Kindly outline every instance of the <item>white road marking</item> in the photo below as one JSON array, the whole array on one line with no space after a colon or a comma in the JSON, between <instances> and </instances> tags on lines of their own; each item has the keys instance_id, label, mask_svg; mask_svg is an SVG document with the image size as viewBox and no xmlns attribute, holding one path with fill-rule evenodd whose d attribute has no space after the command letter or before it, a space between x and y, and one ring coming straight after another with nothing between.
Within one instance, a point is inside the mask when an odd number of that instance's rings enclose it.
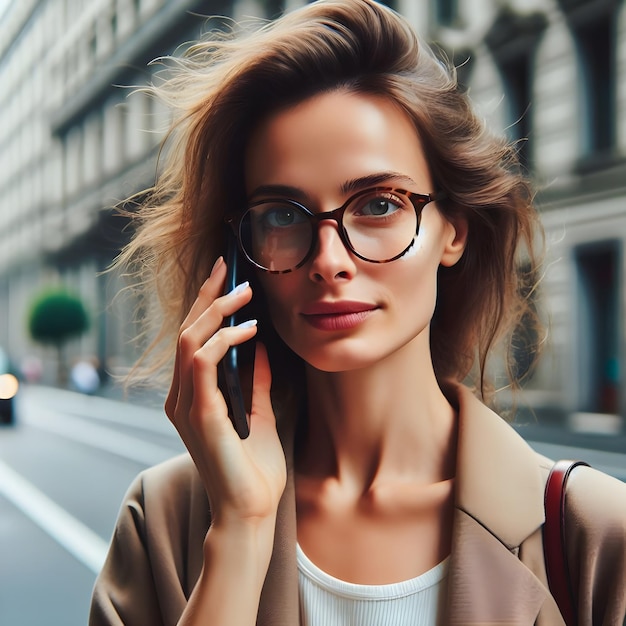
<instances>
[{"instance_id":1,"label":"white road marking","mask_svg":"<svg viewBox=\"0 0 626 626\"><path fill-rule=\"evenodd\" d=\"M138 405L130 405L126 402L95 396L88 396L66 390L50 387L28 386L23 388L23 396L20 400L27 403L31 401L36 402L38 408L42 405L51 408L55 408L65 414L71 413L87 420L94 420L118 424L178 438L175 428L167 418L163 409L151 408Z\"/></svg>"},{"instance_id":2,"label":"white road marking","mask_svg":"<svg viewBox=\"0 0 626 626\"><path fill-rule=\"evenodd\" d=\"M98 574L105 560L108 549L108 545L103 539L84 524L71 515L11 468L0 460L0 493L58 543L94 573Z\"/></svg>"}]
</instances>

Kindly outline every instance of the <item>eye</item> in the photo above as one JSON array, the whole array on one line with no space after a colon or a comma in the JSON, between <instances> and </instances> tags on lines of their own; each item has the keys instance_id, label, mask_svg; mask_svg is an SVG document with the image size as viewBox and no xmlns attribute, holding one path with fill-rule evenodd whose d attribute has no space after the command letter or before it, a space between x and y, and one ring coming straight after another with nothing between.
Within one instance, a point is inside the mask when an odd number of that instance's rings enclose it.
<instances>
[{"instance_id":1,"label":"eye","mask_svg":"<svg viewBox=\"0 0 626 626\"><path fill-rule=\"evenodd\" d=\"M266 207L261 210L262 220L264 225L269 228L286 228L299 225L306 221L306 217L294 207L286 205L275 205Z\"/></svg>"},{"instance_id":2,"label":"eye","mask_svg":"<svg viewBox=\"0 0 626 626\"><path fill-rule=\"evenodd\" d=\"M392 196L369 196L371 197L360 198L359 200L351 211L355 216L376 217L387 217L405 208L405 204L399 199Z\"/></svg>"}]
</instances>

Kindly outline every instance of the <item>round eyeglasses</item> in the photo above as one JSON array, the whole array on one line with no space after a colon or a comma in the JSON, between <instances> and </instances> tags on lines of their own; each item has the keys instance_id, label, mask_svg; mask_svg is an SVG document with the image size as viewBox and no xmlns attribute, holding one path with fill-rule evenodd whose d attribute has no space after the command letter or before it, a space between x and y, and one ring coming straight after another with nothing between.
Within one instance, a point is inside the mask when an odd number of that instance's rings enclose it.
<instances>
[{"instance_id":1,"label":"round eyeglasses","mask_svg":"<svg viewBox=\"0 0 626 626\"><path fill-rule=\"evenodd\" d=\"M248 261L260 269L272 273L286 273L301 267L309 258L315 249L318 233L318 224L325 219L337 221L339 235L344 245L358 258L373 263L387 263L402 257L412 246L419 229L422 210L428 203L440 199L441 195L419 194L400 189L378 187L362 190L352 196L340 207L329 212L313 213L298 201L282 198L268 198L254 202L240 215L226 217L225 221L230 224Z\"/></svg>"}]
</instances>

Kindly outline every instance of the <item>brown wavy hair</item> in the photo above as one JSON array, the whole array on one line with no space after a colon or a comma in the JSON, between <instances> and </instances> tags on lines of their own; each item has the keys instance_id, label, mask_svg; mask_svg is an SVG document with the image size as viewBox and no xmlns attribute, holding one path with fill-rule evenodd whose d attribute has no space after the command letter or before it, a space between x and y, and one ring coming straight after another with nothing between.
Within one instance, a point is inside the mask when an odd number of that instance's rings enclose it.
<instances>
[{"instance_id":1,"label":"brown wavy hair","mask_svg":"<svg viewBox=\"0 0 626 626\"><path fill-rule=\"evenodd\" d=\"M528 276L536 276L538 264L534 246L539 225L529 186L520 169L514 149L504 139L490 134L475 113L465 92L457 86L455 71L418 38L406 20L392 10L372 0L320 0L256 28L213 33L191 47L182 58L167 60L167 80L150 89L172 109L174 119L165 141L161 174L131 215L136 227L135 236L119 257L117 266L130 266L138 289L159 299L155 338L143 360L149 371L164 370L172 355L178 329L217 256L224 253L224 214L245 206L243 159L249 135L264 117L323 91L341 89L356 93L382 95L403 109L414 124L428 160L436 190L446 193L438 208L451 220L463 215L469 225L467 247L460 261L454 267L440 269L438 300L431 327L432 356L437 377L464 380L471 374L484 397L487 386L487 359L500 339L511 336L521 321L536 319L529 304L529 289L519 289L520 250ZM273 333L268 321L264 339L277 367L293 372L294 358ZM262 297L255 297L258 319L266 320ZM275 374L278 389L282 379Z\"/></svg>"}]
</instances>

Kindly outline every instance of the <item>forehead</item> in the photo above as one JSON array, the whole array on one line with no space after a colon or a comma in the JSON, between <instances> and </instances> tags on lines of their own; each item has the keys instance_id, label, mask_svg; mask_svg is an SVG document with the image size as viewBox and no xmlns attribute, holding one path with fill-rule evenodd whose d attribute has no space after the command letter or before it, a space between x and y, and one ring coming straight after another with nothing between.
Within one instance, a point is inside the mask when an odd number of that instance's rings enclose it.
<instances>
[{"instance_id":1,"label":"forehead","mask_svg":"<svg viewBox=\"0 0 626 626\"><path fill-rule=\"evenodd\" d=\"M391 101L384 97L338 90L315 96L270 116L260 123L252 135L247 148L245 161L246 187L249 195L257 186L271 184L295 186L306 191L340 187L345 181L387 171L399 172L415 180L421 191L431 191L429 169L417 131L406 113Z\"/></svg>"}]
</instances>

